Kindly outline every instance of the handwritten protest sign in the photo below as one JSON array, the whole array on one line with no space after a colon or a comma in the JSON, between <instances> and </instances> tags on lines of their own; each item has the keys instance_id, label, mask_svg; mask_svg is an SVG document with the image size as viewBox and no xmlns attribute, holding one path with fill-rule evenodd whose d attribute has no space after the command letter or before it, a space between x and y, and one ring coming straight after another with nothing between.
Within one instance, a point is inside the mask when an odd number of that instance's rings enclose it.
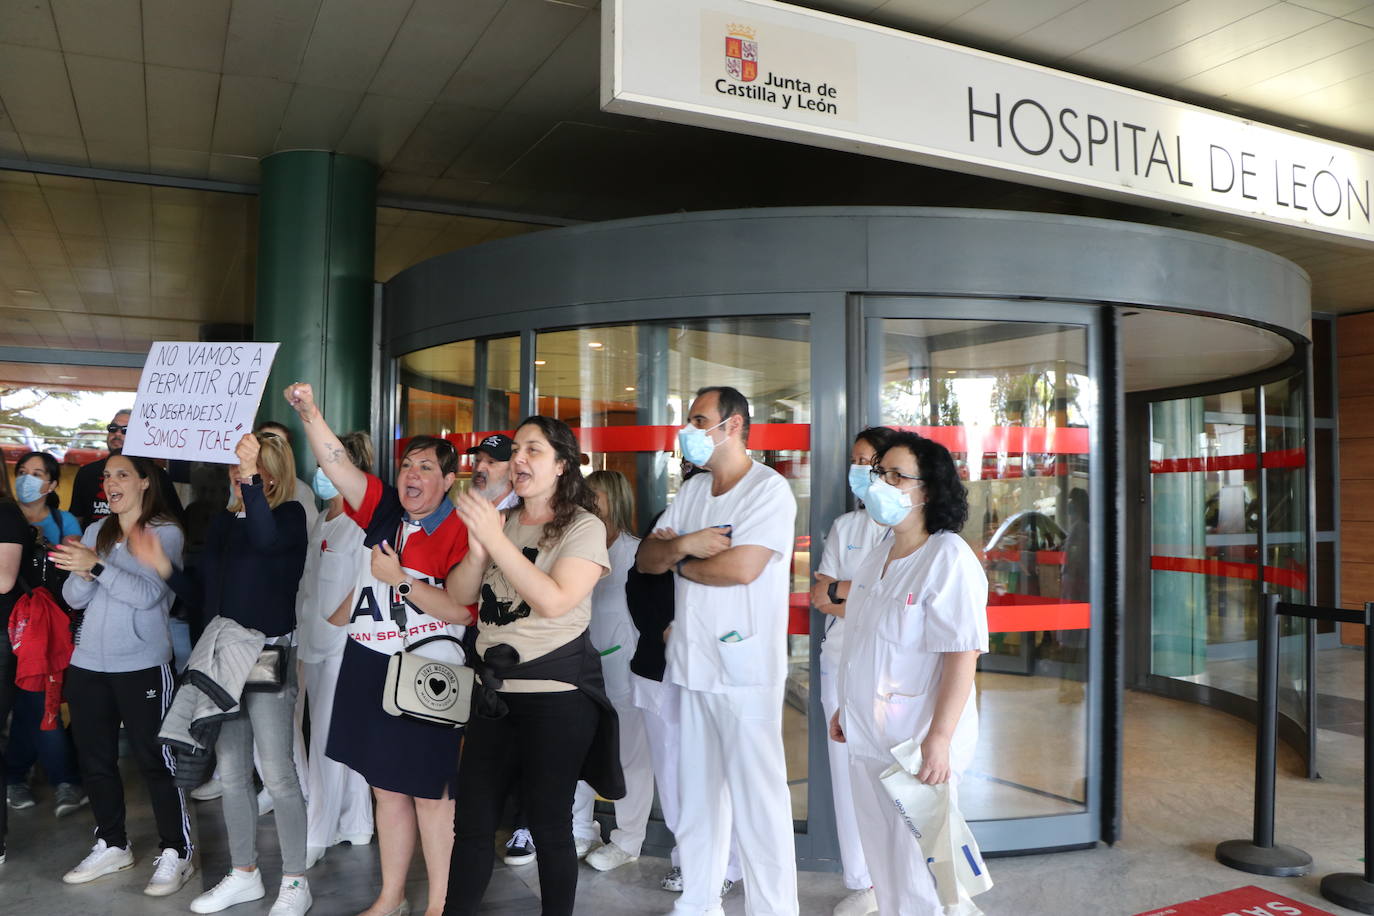
<instances>
[{"instance_id":1,"label":"handwritten protest sign","mask_svg":"<svg viewBox=\"0 0 1374 916\"><path fill-rule=\"evenodd\" d=\"M128 455L236 464L234 448L244 433L251 431L278 343L222 343L154 342L143 369L123 450Z\"/></svg>"}]
</instances>

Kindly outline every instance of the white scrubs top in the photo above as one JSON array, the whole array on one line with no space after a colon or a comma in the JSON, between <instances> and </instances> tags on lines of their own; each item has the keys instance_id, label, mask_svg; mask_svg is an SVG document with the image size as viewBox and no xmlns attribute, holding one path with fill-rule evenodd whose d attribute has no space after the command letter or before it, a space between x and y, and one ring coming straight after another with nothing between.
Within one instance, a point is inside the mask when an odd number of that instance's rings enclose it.
<instances>
[{"instance_id":1,"label":"white scrubs top","mask_svg":"<svg viewBox=\"0 0 1374 916\"><path fill-rule=\"evenodd\" d=\"M909 556L893 561L882 575L891 544L890 538L868 551L853 578L846 609L846 634L840 670L841 722L851 754L891 762L890 749L907 739L923 740L933 720L945 653L988 649L986 574L972 548L955 532L937 532ZM971 763L979 731L975 691L971 691L951 742L951 768L960 773Z\"/></svg>"},{"instance_id":2,"label":"white scrubs top","mask_svg":"<svg viewBox=\"0 0 1374 916\"><path fill-rule=\"evenodd\" d=\"M683 535L717 525L732 525L731 546L758 545L772 552L762 573L749 584L710 587L675 576L675 621L668 641L666 679L691 690L724 693L738 687L778 687L786 679L791 557L797 504L784 477L766 466L755 461L748 473L727 492L713 497L711 474L698 474L686 482L657 524Z\"/></svg>"},{"instance_id":3,"label":"white scrubs top","mask_svg":"<svg viewBox=\"0 0 1374 916\"><path fill-rule=\"evenodd\" d=\"M821 560L816 572L839 581L852 580L856 571L871 547L884 538L889 529L874 522L865 510L859 509L844 514L835 519L825 541ZM845 618L826 615L823 642L820 657L821 671L828 674L837 671L841 658Z\"/></svg>"},{"instance_id":4,"label":"white scrubs top","mask_svg":"<svg viewBox=\"0 0 1374 916\"><path fill-rule=\"evenodd\" d=\"M333 625L327 621L355 584L358 567L370 564L370 553L363 546L364 532L345 512L330 520L325 513L319 513L310 530L305 567L297 594L297 635L300 661L310 663L318 663L342 654L348 635L345 627Z\"/></svg>"},{"instance_id":5,"label":"white scrubs top","mask_svg":"<svg viewBox=\"0 0 1374 916\"><path fill-rule=\"evenodd\" d=\"M592 593L592 613L588 634L594 646L602 655L603 673L608 694L614 699L629 696L629 661L634 655L639 637L630 615L626 593L627 574L635 562L640 539L623 531L609 547L610 572L599 580Z\"/></svg>"}]
</instances>

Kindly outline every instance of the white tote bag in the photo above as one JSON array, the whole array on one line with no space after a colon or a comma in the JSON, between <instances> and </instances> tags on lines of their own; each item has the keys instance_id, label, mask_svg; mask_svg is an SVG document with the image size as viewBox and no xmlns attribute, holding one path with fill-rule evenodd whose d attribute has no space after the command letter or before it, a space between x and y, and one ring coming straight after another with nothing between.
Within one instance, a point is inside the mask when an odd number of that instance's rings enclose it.
<instances>
[{"instance_id":1,"label":"white tote bag","mask_svg":"<svg viewBox=\"0 0 1374 916\"><path fill-rule=\"evenodd\" d=\"M953 783L926 786L915 777L921 764L919 743L909 739L891 750L896 762L881 774L880 781L926 856L946 916L982 916L982 912L970 898L991 889L993 884L975 839L958 807L957 790Z\"/></svg>"}]
</instances>

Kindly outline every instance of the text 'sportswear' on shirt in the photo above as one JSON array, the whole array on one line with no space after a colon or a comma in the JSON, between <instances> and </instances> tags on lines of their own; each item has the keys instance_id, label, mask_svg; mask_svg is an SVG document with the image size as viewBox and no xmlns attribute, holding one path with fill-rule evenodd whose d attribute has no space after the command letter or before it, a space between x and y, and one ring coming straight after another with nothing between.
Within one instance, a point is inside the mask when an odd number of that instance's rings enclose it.
<instances>
[{"instance_id":1,"label":"text 'sportswear' on shirt","mask_svg":"<svg viewBox=\"0 0 1374 916\"><path fill-rule=\"evenodd\" d=\"M442 588L450 571L461 561L468 548L468 532L448 499L442 500L434 512L420 520L406 519L396 488L369 474L365 496L360 507L345 506L348 516L364 530L363 547L368 550L385 540L399 550L402 569L416 580ZM431 616L409 601L405 602L405 633L396 626L391 610L395 588L372 576L370 557L364 556L357 571L347 636L360 646L388 656L402 650L408 635L410 642L442 634L461 640L466 628ZM465 661L461 647L446 640L424 646L418 653L428 658L455 663Z\"/></svg>"},{"instance_id":2,"label":"text 'sportswear' on shirt","mask_svg":"<svg viewBox=\"0 0 1374 916\"><path fill-rule=\"evenodd\" d=\"M725 586L704 585L676 576L676 616L667 649L667 679L693 690L723 693L733 687L778 687L786 678L791 554L793 548L796 503L786 479L768 467L755 461L749 471L727 493L712 495L712 475L699 473L685 483L657 525L683 535L714 526L731 525L731 546L761 546L771 552L764 569L752 583Z\"/></svg>"}]
</instances>

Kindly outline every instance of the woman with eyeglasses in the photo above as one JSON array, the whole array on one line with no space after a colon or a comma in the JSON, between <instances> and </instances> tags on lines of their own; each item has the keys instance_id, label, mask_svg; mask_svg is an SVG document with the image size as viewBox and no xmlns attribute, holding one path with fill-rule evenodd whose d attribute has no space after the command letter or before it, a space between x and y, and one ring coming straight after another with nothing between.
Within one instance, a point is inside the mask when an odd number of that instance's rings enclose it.
<instances>
[{"instance_id":1,"label":"woman with eyeglasses","mask_svg":"<svg viewBox=\"0 0 1374 916\"><path fill-rule=\"evenodd\" d=\"M344 511L364 533L363 546L371 551L370 562L359 563L353 590L331 619L348 630L338 677L326 754L361 774L373 789L382 881L378 897L360 916L406 916L411 912L404 890L418 832L429 881L425 916L440 916L446 895L453 836L455 774L463 731L385 713L381 703L390 657L414 641L438 635L460 640L473 611L455 598L453 586L457 568L468 551L468 531L447 495L457 475L458 456L450 441L421 435L408 440L401 456L394 485L358 468L324 419L309 384L295 382L283 394L300 417L317 463L344 502ZM439 640L417 649L422 656L461 666L465 655L455 641Z\"/></svg>"},{"instance_id":2,"label":"woman with eyeglasses","mask_svg":"<svg viewBox=\"0 0 1374 916\"><path fill-rule=\"evenodd\" d=\"M16 700L7 753L7 793L9 806L16 809L33 807L35 803L28 781L29 772L36 761L41 761L45 777L52 788L56 814L60 817L74 812L87 802L76 767L75 752L69 730L60 724L54 729L41 729L44 710L44 692L16 689ZM81 529L74 516L60 509L56 491L60 476L60 465L51 454L33 451L21 456L15 465L15 498L25 518L35 531L24 557L24 576L30 587L45 586L61 603L61 586L67 576L47 559L48 551L68 537L80 537Z\"/></svg>"},{"instance_id":3,"label":"woman with eyeglasses","mask_svg":"<svg viewBox=\"0 0 1374 916\"><path fill-rule=\"evenodd\" d=\"M880 774L892 763L891 748L914 738L920 745L922 763L916 777L925 784L957 783L972 760L979 731L974 682L978 656L988 648L986 576L976 554L959 533L968 516L967 494L946 447L913 433L899 432L876 455L864 504L869 516L891 532L867 553L854 572L845 606L845 634L839 674L840 707L830 720L830 739L847 744L855 812L879 912L912 916L936 916L943 913L923 851L879 781Z\"/></svg>"},{"instance_id":4,"label":"woman with eyeglasses","mask_svg":"<svg viewBox=\"0 0 1374 916\"><path fill-rule=\"evenodd\" d=\"M838 709L837 675L840 663L846 603L853 575L868 551L888 532L865 511L863 501L870 486L870 472L875 456L886 447L894 432L886 427L871 427L860 432L852 444L849 485L860 507L835 519L827 536L811 594L812 605L827 616L820 658L820 682L823 712L828 722ZM849 776L849 756L845 743L828 742L832 792L845 886L853 892L838 903L833 910L834 916L864 916L877 911L871 880L861 846Z\"/></svg>"},{"instance_id":5,"label":"woman with eyeglasses","mask_svg":"<svg viewBox=\"0 0 1374 916\"><path fill-rule=\"evenodd\" d=\"M298 688L294 651L295 597L304 567L307 534L304 510L294 499L295 461L285 438L248 433L234 447L238 463L227 467L231 491L231 505L212 519L199 565L193 572L176 568L154 538L136 534L130 538L130 550L171 585L178 596L210 618L221 617L264 637L266 645L285 647L285 676L275 689L245 691L237 698L239 714L222 722L215 748L223 790L221 800L232 868L215 886L190 901L191 912L208 915L265 896L256 843L258 808L253 778L255 746L259 753L263 782L275 805L273 813L281 856L282 881L268 916L302 916L313 903L306 876L306 807L293 757L294 712Z\"/></svg>"}]
</instances>

